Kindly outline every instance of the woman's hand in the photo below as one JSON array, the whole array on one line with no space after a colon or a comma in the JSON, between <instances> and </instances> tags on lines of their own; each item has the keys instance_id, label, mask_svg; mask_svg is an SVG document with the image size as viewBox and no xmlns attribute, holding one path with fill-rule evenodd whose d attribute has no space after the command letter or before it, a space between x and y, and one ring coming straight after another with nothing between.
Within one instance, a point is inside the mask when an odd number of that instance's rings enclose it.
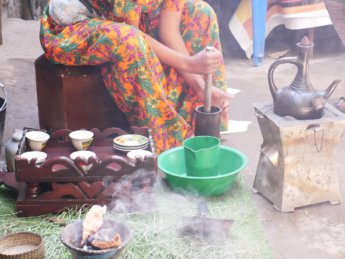
<instances>
[{"instance_id":1,"label":"woman's hand","mask_svg":"<svg viewBox=\"0 0 345 259\"><path fill-rule=\"evenodd\" d=\"M223 64L223 56L221 52L215 48L213 47L206 47L211 50L210 51L205 49L198 53L193 56L188 57L187 63L187 67L185 68L186 72L194 73L199 74L208 74L212 73Z\"/></svg>"},{"instance_id":2,"label":"woman's hand","mask_svg":"<svg viewBox=\"0 0 345 259\"><path fill-rule=\"evenodd\" d=\"M220 89L216 87L212 87L211 93L212 101L212 105L220 107L222 110L222 117L226 119L229 112L230 104L230 100L233 96Z\"/></svg>"},{"instance_id":3,"label":"woman's hand","mask_svg":"<svg viewBox=\"0 0 345 259\"><path fill-rule=\"evenodd\" d=\"M218 88L213 86L211 90L211 95L212 101L211 99L212 106L216 106L221 108L222 110L222 117L226 119L229 112L230 106L230 101L233 97L233 96ZM203 89L200 88L196 93L198 99L202 102L204 102L204 93Z\"/></svg>"}]
</instances>

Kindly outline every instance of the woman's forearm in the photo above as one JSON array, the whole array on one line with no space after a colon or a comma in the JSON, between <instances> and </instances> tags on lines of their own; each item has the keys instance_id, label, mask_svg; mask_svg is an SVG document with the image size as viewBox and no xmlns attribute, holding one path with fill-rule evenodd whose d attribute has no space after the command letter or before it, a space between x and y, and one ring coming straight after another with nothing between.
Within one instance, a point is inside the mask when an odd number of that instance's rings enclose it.
<instances>
[{"instance_id":1,"label":"woman's forearm","mask_svg":"<svg viewBox=\"0 0 345 259\"><path fill-rule=\"evenodd\" d=\"M172 49L164 45L155 39L150 36L151 35L144 34L150 45L153 49L159 60L163 63L179 70L183 70L187 71L191 69L191 66L190 61L191 63L190 57L186 55Z\"/></svg>"},{"instance_id":2,"label":"woman's forearm","mask_svg":"<svg viewBox=\"0 0 345 259\"><path fill-rule=\"evenodd\" d=\"M196 54L191 56L186 46L179 29L181 14L177 12L166 11L162 10L160 17L159 34L159 42L148 35L145 36L161 62L172 67L176 68L181 76L189 86L193 89L199 100L203 100L203 91L205 83L204 79L202 75L211 73L218 68L222 61L222 56L220 52L216 50L212 52L209 52L204 50Z\"/></svg>"},{"instance_id":3,"label":"woman's forearm","mask_svg":"<svg viewBox=\"0 0 345 259\"><path fill-rule=\"evenodd\" d=\"M194 69L189 63L190 57L188 54L187 49L183 50L181 47L181 52L177 51L162 44L148 35L145 36L149 41L155 52L157 56L161 62L172 67L176 68L185 81L196 93L199 100L202 100L203 96L202 92L204 88L204 81L203 77L199 74L194 74Z\"/></svg>"},{"instance_id":4,"label":"woman's forearm","mask_svg":"<svg viewBox=\"0 0 345 259\"><path fill-rule=\"evenodd\" d=\"M177 12L162 11L161 15L159 33L160 37L160 41L165 45L185 55L189 56L190 54L188 51L184 41L181 35L179 30L180 16L181 14ZM203 77L201 75L197 74L190 73L184 70L178 69L179 73L188 85L193 89L196 94L198 99L201 100L203 99L203 91L205 82Z\"/></svg>"},{"instance_id":5,"label":"woman's forearm","mask_svg":"<svg viewBox=\"0 0 345 259\"><path fill-rule=\"evenodd\" d=\"M196 94L198 99L201 101L203 100L203 93L205 82L205 81L202 75L189 72L185 70L179 69L178 70L179 74L180 74L187 84L193 89ZM161 41L163 42L163 44L183 54L188 56L190 55L186 47L183 39L179 32L177 37L161 37L165 39Z\"/></svg>"}]
</instances>

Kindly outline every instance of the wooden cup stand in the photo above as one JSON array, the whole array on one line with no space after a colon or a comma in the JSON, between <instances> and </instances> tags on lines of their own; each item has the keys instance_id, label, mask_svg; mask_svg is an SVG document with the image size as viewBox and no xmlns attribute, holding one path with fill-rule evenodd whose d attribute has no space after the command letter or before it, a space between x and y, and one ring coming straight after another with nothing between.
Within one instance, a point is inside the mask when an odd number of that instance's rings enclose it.
<instances>
[{"instance_id":1,"label":"wooden cup stand","mask_svg":"<svg viewBox=\"0 0 345 259\"><path fill-rule=\"evenodd\" d=\"M58 130L52 133L46 147L42 150L48 154L46 161L42 164L38 165L32 160L21 159L20 155L29 150L24 136L20 143L16 158L16 165L15 180L7 174L2 180L5 184L12 181L9 185L15 186L18 191L18 197L16 203L16 211L18 216L35 216L50 213L55 213L72 207L97 204L102 205L107 204L123 196L129 197L136 192L152 192L155 181L156 171L156 157L154 153L152 139L147 128L132 127L129 133L119 128L109 128L102 131L95 129L90 129L94 134L94 138L88 150L95 152L98 158L89 158L86 162L78 158L73 161L68 155L75 151L68 136L71 130L65 129ZM152 156L145 157L142 162L139 158L134 163L128 159L125 153L113 149L113 137L131 133L138 134L149 137ZM24 129L23 137L27 131L32 129ZM121 180L125 178L125 185Z\"/></svg>"}]
</instances>

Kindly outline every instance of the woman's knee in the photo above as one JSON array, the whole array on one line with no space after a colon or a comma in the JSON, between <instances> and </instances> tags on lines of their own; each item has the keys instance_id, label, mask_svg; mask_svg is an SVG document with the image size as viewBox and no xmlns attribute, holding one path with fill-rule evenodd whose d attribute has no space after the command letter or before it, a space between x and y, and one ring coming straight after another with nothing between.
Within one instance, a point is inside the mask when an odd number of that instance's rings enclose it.
<instances>
[{"instance_id":1,"label":"woman's knee","mask_svg":"<svg viewBox=\"0 0 345 259\"><path fill-rule=\"evenodd\" d=\"M137 56L137 53L142 53L146 48L146 41L142 33L136 28L130 25L114 23L103 29L109 41L113 42L112 52L113 50L115 59L117 55L120 55L122 60L123 59L130 56Z\"/></svg>"},{"instance_id":2,"label":"woman's knee","mask_svg":"<svg viewBox=\"0 0 345 259\"><path fill-rule=\"evenodd\" d=\"M213 21L217 20L217 15L213 8L212 8L210 4L204 1L200 1L200 10L202 10L202 11L207 13L210 19Z\"/></svg>"},{"instance_id":3,"label":"woman's knee","mask_svg":"<svg viewBox=\"0 0 345 259\"><path fill-rule=\"evenodd\" d=\"M136 28L130 25L124 23L120 23L110 22L112 23L107 23L102 26L101 31L98 30L99 33L106 35L108 39L119 44L124 44L135 43L134 38L138 38L141 36L139 30Z\"/></svg>"},{"instance_id":4,"label":"woman's knee","mask_svg":"<svg viewBox=\"0 0 345 259\"><path fill-rule=\"evenodd\" d=\"M216 14L212 7L207 3L203 1L193 0L187 0L185 4L184 12L181 19L181 23L180 30L183 37L186 43L187 47L191 54L200 52L204 47L210 44L214 45L217 47L215 42L219 40L219 28ZM191 30L193 33L193 37L191 40L190 35Z\"/></svg>"},{"instance_id":5,"label":"woman's knee","mask_svg":"<svg viewBox=\"0 0 345 259\"><path fill-rule=\"evenodd\" d=\"M203 17L203 19L209 19L210 23L217 22L217 15L211 5L204 1L187 0L186 2L186 6L187 4L189 10L192 10L192 14L190 14L191 16L198 17Z\"/></svg>"}]
</instances>

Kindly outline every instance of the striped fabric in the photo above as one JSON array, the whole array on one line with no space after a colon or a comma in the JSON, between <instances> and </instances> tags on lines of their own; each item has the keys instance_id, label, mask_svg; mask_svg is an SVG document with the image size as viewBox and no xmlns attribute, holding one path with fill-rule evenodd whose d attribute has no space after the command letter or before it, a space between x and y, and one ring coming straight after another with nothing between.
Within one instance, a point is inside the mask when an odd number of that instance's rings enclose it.
<instances>
[{"instance_id":1,"label":"striped fabric","mask_svg":"<svg viewBox=\"0 0 345 259\"><path fill-rule=\"evenodd\" d=\"M332 24L323 0L268 0L267 4L266 23L266 37L276 27L283 24L287 29L296 30L317 27ZM245 52L247 58L251 58L253 51L253 37L252 14L252 0L242 0L229 23L230 30L241 47Z\"/></svg>"}]
</instances>

